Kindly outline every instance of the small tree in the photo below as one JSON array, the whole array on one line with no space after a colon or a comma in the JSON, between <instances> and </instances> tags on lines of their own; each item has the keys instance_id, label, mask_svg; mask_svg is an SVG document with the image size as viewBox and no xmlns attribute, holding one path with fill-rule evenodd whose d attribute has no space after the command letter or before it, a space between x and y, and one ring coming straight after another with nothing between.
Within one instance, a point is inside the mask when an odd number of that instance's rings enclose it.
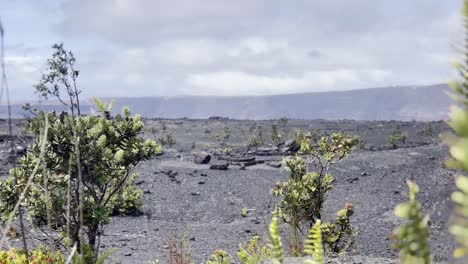
<instances>
[{"instance_id":1,"label":"small tree","mask_svg":"<svg viewBox=\"0 0 468 264\"><path fill-rule=\"evenodd\" d=\"M64 231L67 240L77 244L79 252L83 254L86 248L90 248L92 259L96 260L101 235L120 199L114 199L121 194L128 183L133 169L141 161L152 158L162 150L154 140L143 140L139 135L144 127L139 115L132 116L128 108L124 108L122 113L114 117L110 115L111 106L96 100L100 116L80 116L79 99L80 92L75 84L79 73L73 67L75 60L72 53L64 51L63 44L53 46L54 51L52 58L48 60L48 68L36 90L44 99L54 96L68 108L70 112L56 113L39 112L37 116L29 121L26 129L37 137L35 142L29 146L30 151L20 161L18 166L11 171L11 178L1 183L0 194L0 211L7 216L15 205L18 194L23 192L30 176L40 159L40 138L47 119L49 123L42 169L32 180L32 185L26 190L26 197L22 202L34 224L41 225L47 224L52 228ZM68 102L63 99L63 91L69 97ZM138 195L131 191L130 196ZM83 233L88 236L84 239Z\"/></svg>"},{"instance_id":2,"label":"small tree","mask_svg":"<svg viewBox=\"0 0 468 264\"><path fill-rule=\"evenodd\" d=\"M305 155L306 159L298 155L292 159L290 158L284 160L285 165L290 171L290 179L286 182L278 182L272 192L273 196L280 196L283 198L279 205L280 215L291 227L292 252L296 255L302 254L301 235L301 230L306 230L312 227L318 219L322 219L322 212L327 193L332 189L333 176L328 173L330 167L344 158L358 142L358 138L340 133L334 133L329 137L322 137L315 141L310 134L305 135L300 131L298 131L296 140L300 143L301 147L299 154ZM352 229L349 224L349 218L353 212L353 207L349 205L345 207L345 211L341 212L335 224L323 224L323 228L327 228L324 233L324 241L329 241L329 250L333 251L343 249L335 244L342 243L341 237L346 234L352 235ZM329 237L337 235L337 232L341 234L339 239L330 239ZM309 165L312 165L314 171L309 171Z\"/></svg>"}]
</instances>

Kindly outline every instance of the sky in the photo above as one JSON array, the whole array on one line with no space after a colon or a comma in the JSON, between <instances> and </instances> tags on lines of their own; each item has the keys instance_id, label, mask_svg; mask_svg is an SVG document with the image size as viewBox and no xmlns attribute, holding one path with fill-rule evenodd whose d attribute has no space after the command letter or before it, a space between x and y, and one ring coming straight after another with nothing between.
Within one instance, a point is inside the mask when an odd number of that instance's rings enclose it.
<instances>
[{"instance_id":1,"label":"sky","mask_svg":"<svg viewBox=\"0 0 468 264\"><path fill-rule=\"evenodd\" d=\"M39 80L51 51L52 44L63 42L66 49L73 51L77 59L76 67L80 70L79 85L84 97L161 96L199 95L224 96L264 95L343 90L405 85L421 85L442 83L455 76L449 59L456 57L463 36L460 0L267 0L44 0L0 0L0 15L5 31L5 51L8 80L13 100L29 100L37 98L33 87Z\"/></svg>"}]
</instances>

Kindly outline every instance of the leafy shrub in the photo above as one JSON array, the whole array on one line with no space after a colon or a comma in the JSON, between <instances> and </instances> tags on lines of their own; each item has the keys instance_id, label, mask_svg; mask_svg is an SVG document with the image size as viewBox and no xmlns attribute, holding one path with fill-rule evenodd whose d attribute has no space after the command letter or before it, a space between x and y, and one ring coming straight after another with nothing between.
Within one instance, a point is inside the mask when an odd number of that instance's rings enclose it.
<instances>
[{"instance_id":1,"label":"leafy shrub","mask_svg":"<svg viewBox=\"0 0 468 264\"><path fill-rule=\"evenodd\" d=\"M430 137L436 135L436 132L432 124L430 123L426 125L425 128L418 133L419 134L421 135Z\"/></svg>"},{"instance_id":2,"label":"leafy shrub","mask_svg":"<svg viewBox=\"0 0 468 264\"><path fill-rule=\"evenodd\" d=\"M271 126L270 136L271 142L275 145L279 145L277 144L281 143L282 136L279 132L278 129L278 125L274 123L272 123Z\"/></svg>"},{"instance_id":3,"label":"leafy shrub","mask_svg":"<svg viewBox=\"0 0 468 264\"><path fill-rule=\"evenodd\" d=\"M257 124L257 125L254 126L250 128L251 135L250 136L248 139L247 144L248 147L259 147L264 145L263 128L262 126Z\"/></svg>"},{"instance_id":4,"label":"leafy shrub","mask_svg":"<svg viewBox=\"0 0 468 264\"><path fill-rule=\"evenodd\" d=\"M321 225L322 229L322 233L324 238L324 243L328 251L334 253L339 253L343 252L347 250L353 246L355 241L354 238L356 233L353 227L351 226L350 219L354 212L353 206L350 204L346 204L344 208L340 210L336 213L337 217L334 223L326 223Z\"/></svg>"},{"instance_id":5,"label":"leafy shrub","mask_svg":"<svg viewBox=\"0 0 468 264\"><path fill-rule=\"evenodd\" d=\"M247 217L248 215L248 209L244 207L243 209L242 207L241 213L242 217Z\"/></svg>"},{"instance_id":6,"label":"leafy shrub","mask_svg":"<svg viewBox=\"0 0 468 264\"><path fill-rule=\"evenodd\" d=\"M254 264L263 263L271 257L271 251L268 247L262 246L264 247L260 247L259 244L260 237L256 235L252 237L250 244L246 246L244 245L240 245L239 249L238 256L242 263L247 264Z\"/></svg>"},{"instance_id":7,"label":"leafy shrub","mask_svg":"<svg viewBox=\"0 0 468 264\"><path fill-rule=\"evenodd\" d=\"M233 262L232 257L226 252L222 250L216 250L212 255L209 261L206 262L206 264L232 264Z\"/></svg>"},{"instance_id":8,"label":"leafy shrub","mask_svg":"<svg viewBox=\"0 0 468 264\"><path fill-rule=\"evenodd\" d=\"M222 154L225 155L232 155L233 151L232 145L230 143L229 145L229 140L231 137L231 130L229 126L224 126L221 133L217 134L215 137L218 143L218 146L221 151Z\"/></svg>"},{"instance_id":9,"label":"leafy shrub","mask_svg":"<svg viewBox=\"0 0 468 264\"><path fill-rule=\"evenodd\" d=\"M135 185L135 181L137 178L137 174L132 174L134 175L130 176L127 183L125 183L125 187L120 191L118 195L114 195L111 199L111 203L113 207L112 210L112 215L120 215L137 216L142 214L140 209L143 204L142 195L143 197L143 191Z\"/></svg>"},{"instance_id":10,"label":"leafy shrub","mask_svg":"<svg viewBox=\"0 0 468 264\"><path fill-rule=\"evenodd\" d=\"M1 183L0 198L0 210L6 215L13 209L16 199L26 186L29 177L39 162L39 139L46 117L51 123L47 137L45 160L46 169L37 174L26 194L26 198L22 203L28 210L29 216L38 224L44 224L47 219L47 205L44 198L46 194L50 195L50 210L53 217L51 225L55 228L66 228L73 242L78 241L79 218L78 201L78 173L74 145L78 144L81 155L80 164L83 177L85 203L84 204L84 225L87 229L89 245L94 248L97 236L101 233L100 228L109 221L109 216L116 206L114 197L118 197L119 192L126 196L131 197L128 204L118 206L119 210L128 210L139 205L138 199L141 194L132 188L122 189L129 181L131 170L142 160L148 159L160 152L160 148L154 141L141 139L138 135L144 126L138 115L131 117L128 109L124 109L123 114L112 118L108 115L100 116L81 116L73 118L67 114L41 113L29 123L27 129L37 137L37 141L28 148L32 151L20 159L19 166L11 171L11 178ZM48 178L48 190L44 190L43 181L44 176ZM74 136L75 132L78 137L83 144L77 143Z\"/></svg>"},{"instance_id":11,"label":"leafy shrub","mask_svg":"<svg viewBox=\"0 0 468 264\"><path fill-rule=\"evenodd\" d=\"M96 257L94 249L88 244L83 245L83 250L82 254L75 254L73 259L73 263L76 264L105 264L113 253L116 251L113 249L108 250L102 253L97 257Z\"/></svg>"},{"instance_id":12,"label":"leafy shrub","mask_svg":"<svg viewBox=\"0 0 468 264\"><path fill-rule=\"evenodd\" d=\"M159 138L158 137L158 142L162 145L166 145L170 147L176 144L176 140L174 137L174 132L171 130L167 128L167 125L165 121L162 121L160 122L161 126L161 134Z\"/></svg>"},{"instance_id":13,"label":"leafy shrub","mask_svg":"<svg viewBox=\"0 0 468 264\"><path fill-rule=\"evenodd\" d=\"M305 155L306 160L300 156L285 159L284 162L290 173L290 179L286 182L277 182L272 192L273 196L281 196L282 199L279 204L279 212L284 221L290 225L291 229L291 234L292 254L301 256L302 250L300 230L305 230L312 227L317 220L322 218L322 211L327 192L333 189L333 176L328 173L329 167L338 162L346 156L357 143L357 137L347 135L340 133L334 133L328 137L323 137L314 140L310 134L306 135L300 131L296 131L296 139L301 144L300 154ZM331 251L341 250L345 248L337 245L337 243L343 243L344 233L335 231L344 228L351 239L352 229L349 225L349 218L352 214L352 207L344 211L340 211L338 219L335 224L324 224L328 229L324 234L324 240L329 242ZM308 172L308 163L312 163L314 171Z\"/></svg>"},{"instance_id":14,"label":"leafy shrub","mask_svg":"<svg viewBox=\"0 0 468 264\"><path fill-rule=\"evenodd\" d=\"M407 133L402 131L400 127L396 127L398 128L393 129L391 134L387 137L386 142L387 140L387 146L392 147L390 148L395 148L400 144L405 144L408 137L408 135Z\"/></svg>"},{"instance_id":15,"label":"leafy shrub","mask_svg":"<svg viewBox=\"0 0 468 264\"><path fill-rule=\"evenodd\" d=\"M407 183L409 187L409 201L399 204L395 209L395 215L409 221L395 230L395 239L399 240L393 245L395 248L400 250L400 259L403 264L411 264L415 263L428 264L432 263L431 249L428 241L429 237L429 229L428 227L429 217L421 214L421 204L417 201L416 196L419 191L419 187L412 181L408 180Z\"/></svg>"},{"instance_id":16,"label":"leafy shrub","mask_svg":"<svg viewBox=\"0 0 468 264\"><path fill-rule=\"evenodd\" d=\"M24 251L13 248L7 251L0 251L0 264L60 264L64 264L65 261L60 251L50 251L43 248L36 249L29 252L29 260Z\"/></svg>"},{"instance_id":17,"label":"leafy shrub","mask_svg":"<svg viewBox=\"0 0 468 264\"><path fill-rule=\"evenodd\" d=\"M224 126L221 133L220 133L215 136L218 143L220 147L224 147L228 145L229 140L231 136L231 130L229 126Z\"/></svg>"}]
</instances>

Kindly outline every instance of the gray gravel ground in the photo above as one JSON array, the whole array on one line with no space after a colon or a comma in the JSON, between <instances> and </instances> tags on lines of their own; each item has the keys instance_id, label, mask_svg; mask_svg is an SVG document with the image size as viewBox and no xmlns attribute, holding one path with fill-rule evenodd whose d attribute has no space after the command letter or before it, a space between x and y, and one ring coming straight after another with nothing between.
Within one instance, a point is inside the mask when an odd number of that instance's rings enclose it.
<instances>
[{"instance_id":1,"label":"gray gravel ground","mask_svg":"<svg viewBox=\"0 0 468 264\"><path fill-rule=\"evenodd\" d=\"M117 249L112 259L117 263L145 263L156 260L164 264L167 259L169 238L174 234L179 235L185 231L190 242L194 263L205 262L214 250L221 249L235 255L240 243L249 241L253 234L258 234L266 240L268 225L271 219L271 213L276 203L269 192L277 181L287 180L288 173L283 168L277 169L261 164L241 170L235 165L224 171L209 170L209 165L198 165L193 163L192 151L209 150L216 144L215 136L225 124L230 127L232 132L231 144L244 145L251 126L259 122L265 128L264 139L269 139L270 121L202 120L168 120L167 127L174 131L177 144L171 148L165 147L164 154L156 159L142 163L137 169L140 176L136 183L144 190L144 215L137 217L113 217L102 239L102 250ZM453 190L455 172L444 168L443 162L448 156L447 148L439 142L438 134L449 129L443 122L426 123L412 122L325 121L321 120L309 121L294 120L289 122L288 130L291 134L297 127L305 130L316 129L323 131L343 131L362 136L367 142L364 148L356 150L330 171L336 179L334 188L329 194L325 207L325 220L332 220L336 211L346 203L352 203L356 209L352 224L357 228L356 246L346 257L331 263L390 263L397 258L397 253L392 249L389 237L396 226L402 223L392 212L395 205L405 200L407 195L406 179L414 179L421 187L419 199L423 205L424 212L431 216L431 242L435 261L451 261L448 257L454 245L447 231L452 209L450 194ZM408 143L396 149L387 149L385 139L397 125L409 134ZM147 127L160 127L159 120L146 120ZM286 245L288 241L287 227L282 225L283 239ZM249 208L249 215L243 218L240 213L243 207ZM172 178L167 175L168 171L177 172L176 176ZM148 131L144 137L154 137ZM281 156L268 158L280 160ZM5 143L0 149L7 148Z\"/></svg>"}]
</instances>

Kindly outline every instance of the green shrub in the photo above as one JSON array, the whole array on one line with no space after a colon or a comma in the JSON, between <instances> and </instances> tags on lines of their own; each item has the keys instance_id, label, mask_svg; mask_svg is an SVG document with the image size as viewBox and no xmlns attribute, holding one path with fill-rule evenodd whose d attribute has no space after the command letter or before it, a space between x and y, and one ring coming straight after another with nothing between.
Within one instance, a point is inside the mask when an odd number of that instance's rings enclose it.
<instances>
[{"instance_id":1,"label":"green shrub","mask_svg":"<svg viewBox=\"0 0 468 264\"><path fill-rule=\"evenodd\" d=\"M221 133L217 134L215 137L218 142L218 143L220 147L224 147L229 144L228 143L231 136L231 130L229 126L224 126Z\"/></svg>"},{"instance_id":2,"label":"green shrub","mask_svg":"<svg viewBox=\"0 0 468 264\"><path fill-rule=\"evenodd\" d=\"M418 134L425 136L431 137L437 134L436 133L436 132L432 124L430 123L426 125L424 129L419 132Z\"/></svg>"},{"instance_id":3,"label":"green shrub","mask_svg":"<svg viewBox=\"0 0 468 264\"><path fill-rule=\"evenodd\" d=\"M28 130L38 137L35 143L28 148L32 151L20 159L19 166L11 171L12 177L1 183L0 198L0 210L7 215L13 208L16 202L16 198L23 190L32 172L39 161L39 136L44 125L43 121L46 116L51 124L47 139L45 161L47 170L39 173L33 180L31 187L27 190L26 197L22 204L28 209L29 216L38 224L44 224L47 219L47 206L44 198L47 192L50 196L51 210L53 217L51 225L55 228L64 228L68 227L72 241L78 241L78 197L74 194L78 187L76 157L74 153L74 139L72 125L76 124L76 133L84 144L79 144L81 156L80 163L83 175L85 204L84 205L84 225L87 229L90 244L93 248L101 227L109 221L109 216L117 205L118 210L126 212L132 208L138 208L141 204L139 200L141 193L132 187L124 188L128 183L133 168L142 160L148 159L160 152L160 148L155 142L150 140L145 141L137 136L143 127L138 115L131 118L129 110L124 110L124 115L118 115L114 118L99 116L80 116L73 120L68 114L41 113L28 124ZM125 203L120 205L114 204L119 193L123 195ZM43 176L48 177L48 190L44 190L43 183ZM72 207L67 207L68 202Z\"/></svg>"},{"instance_id":4,"label":"green shrub","mask_svg":"<svg viewBox=\"0 0 468 264\"><path fill-rule=\"evenodd\" d=\"M244 207L243 209L242 207L241 213L242 217L247 217L248 215L248 209Z\"/></svg>"},{"instance_id":5,"label":"green shrub","mask_svg":"<svg viewBox=\"0 0 468 264\"><path fill-rule=\"evenodd\" d=\"M282 136L279 132L278 129L278 125L274 123L272 123L271 126L270 136L271 142L275 145L279 145L277 144L281 143Z\"/></svg>"},{"instance_id":6,"label":"green shrub","mask_svg":"<svg viewBox=\"0 0 468 264\"><path fill-rule=\"evenodd\" d=\"M0 251L0 264L64 264L65 261L60 251L51 251L44 248L40 248L29 252L29 260L24 251L14 248L7 251Z\"/></svg>"},{"instance_id":7,"label":"green shrub","mask_svg":"<svg viewBox=\"0 0 468 264\"><path fill-rule=\"evenodd\" d=\"M226 252L222 250L216 250L212 255L209 261L206 262L206 264L232 264L233 262L232 257Z\"/></svg>"},{"instance_id":8,"label":"green shrub","mask_svg":"<svg viewBox=\"0 0 468 264\"><path fill-rule=\"evenodd\" d=\"M167 125L165 121L160 121L161 127L161 133L159 139L158 137L158 142L162 145L166 145L170 147L171 147L176 144L176 140L174 137L174 133L172 130L168 129Z\"/></svg>"},{"instance_id":9,"label":"green shrub","mask_svg":"<svg viewBox=\"0 0 468 264\"><path fill-rule=\"evenodd\" d=\"M263 128L262 126L257 124L249 129L251 134L249 138L248 137L247 146L250 147L259 147L264 145Z\"/></svg>"},{"instance_id":10,"label":"green shrub","mask_svg":"<svg viewBox=\"0 0 468 264\"><path fill-rule=\"evenodd\" d=\"M387 146L388 146L392 148L396 148L399 144L405 144L408 137L408 135L407 133L402 131L400 127L396 127L398 128L393 129L391 134L387 137L386 142L387 140Z\"/></svg>"},{"instance_id":11,"label":"green shrub","mask_svg":"<svg viewBox=\"0 0 468 264\"><path fill-rule=\"evenodd\" d=\"M328 251L334 253L340 253L345 251L349 249L354 245L356 232L352 226L351 227L350 219L354 212L353 206L350 204L346 204L344 208L340 210L336 213L337 217L334 223L326 223L321 225L322 229L323 241Z\"/></svg>"},{"instance_id":12,"label":"green shrub","mask_svg":"<svg viewBox=\"0 0 468 264\"><path fill-rule=\"evenodd\" d=\"M225 155L232 155L233 151L232 145L229 142L230 137L231 139L231 130L228 126L224 126L222 132L216 135L215 137L218 143L218 146L221 151L222 154Z\"/></svg>"},{"instance_id":13,"label":"green shrub","mask_svg":"<svg viewBox=\"0 0 468 264\"><path fill-rule=\"evenodd\" d=\"M64 51L63 44L53 46L54 53L47 63L48 67L39 84L34 87L43 99L54 97L68 107L69 112L57 113L37 112L36 116L28 121L26 130L36 137L34 141L28 148L29 152L19 160L18 166L11 170L11 177L0 183L0 210L4 218L11 222L14 209L20 195L24 192L25 196L21 203L27 210L28 217L38 225L46 224L51 228L63 231L66 235L66 240L78 245L78 252L83 256L86 245L91 249L93 262L97 260L97 243L114 208L113 198L124 192L132 171L141 161L149 159L161 152L161 147L153 140L144 140L139 136L145 126L138 115L132 116L128 108L124 108L122 114L111 116L112 104L107 105L95 98L99 115L80 116L79 91L76 84L78 73L74 68L75 59L72 53ZM129 189L125 192L134 199L139 193ZM63 101L64 94L69 98ZM86 240L83 233L87 234Z\"/></svg>"},{"instance_id":14,"label":"green shrub","mask_svg":"<svg viewBox=\"0 0 468 264\"><path fill-rule=\"evenodd\" d=\"M288 158L284 160L285 166L290 170L290 179L286 182L277 182L272 192L273 196L280 196L282 199L279 204L279 212L284 221L290 225L291 229L291 235L292 253L298 256L302 254L301 234L299 230L306 230L312 227L318 219L322 219L322 212L327 192L333 189L333 176L328 173L329 167L338 162L346 156L357 143L357 137L347 135L340 133L334 133L328 137L322 137L316 140L312 139L309 133L306 135L300 131L296 131L296 139L301 146L299 154L306 155L306 160L301 156L297 156L293 158ZM324 233L324 240L330 242L331 247L328 249L334 252L345 248L337 245L336 247L336 243L344 243L345 236L336 234L335 229L339 227L346 229L351 240L352 229L349 225L349 218L352 214L352 210L347 210L345 218L339 218L335 224L324 224L325 227L329 227L329 231ZM307 164L311 162L315 170L309 173Z\"/></svg>"},{"instance_id":15,"label":"green shrub","mask_svg":"<svg viewBox=\"0 0 468 264\"><path fill-rule=\"evenodd\" d=\"M128 182L125 183L125 186L118 195L114 195L111 199L112 209L112 215L131 216L137 216L142 214L140 209L143 204L142 195L143 197L143 191L135 185L135 181L137 178L137 174L133 174L133 175L129 177Z\"/></svg>"}]
</instances>

